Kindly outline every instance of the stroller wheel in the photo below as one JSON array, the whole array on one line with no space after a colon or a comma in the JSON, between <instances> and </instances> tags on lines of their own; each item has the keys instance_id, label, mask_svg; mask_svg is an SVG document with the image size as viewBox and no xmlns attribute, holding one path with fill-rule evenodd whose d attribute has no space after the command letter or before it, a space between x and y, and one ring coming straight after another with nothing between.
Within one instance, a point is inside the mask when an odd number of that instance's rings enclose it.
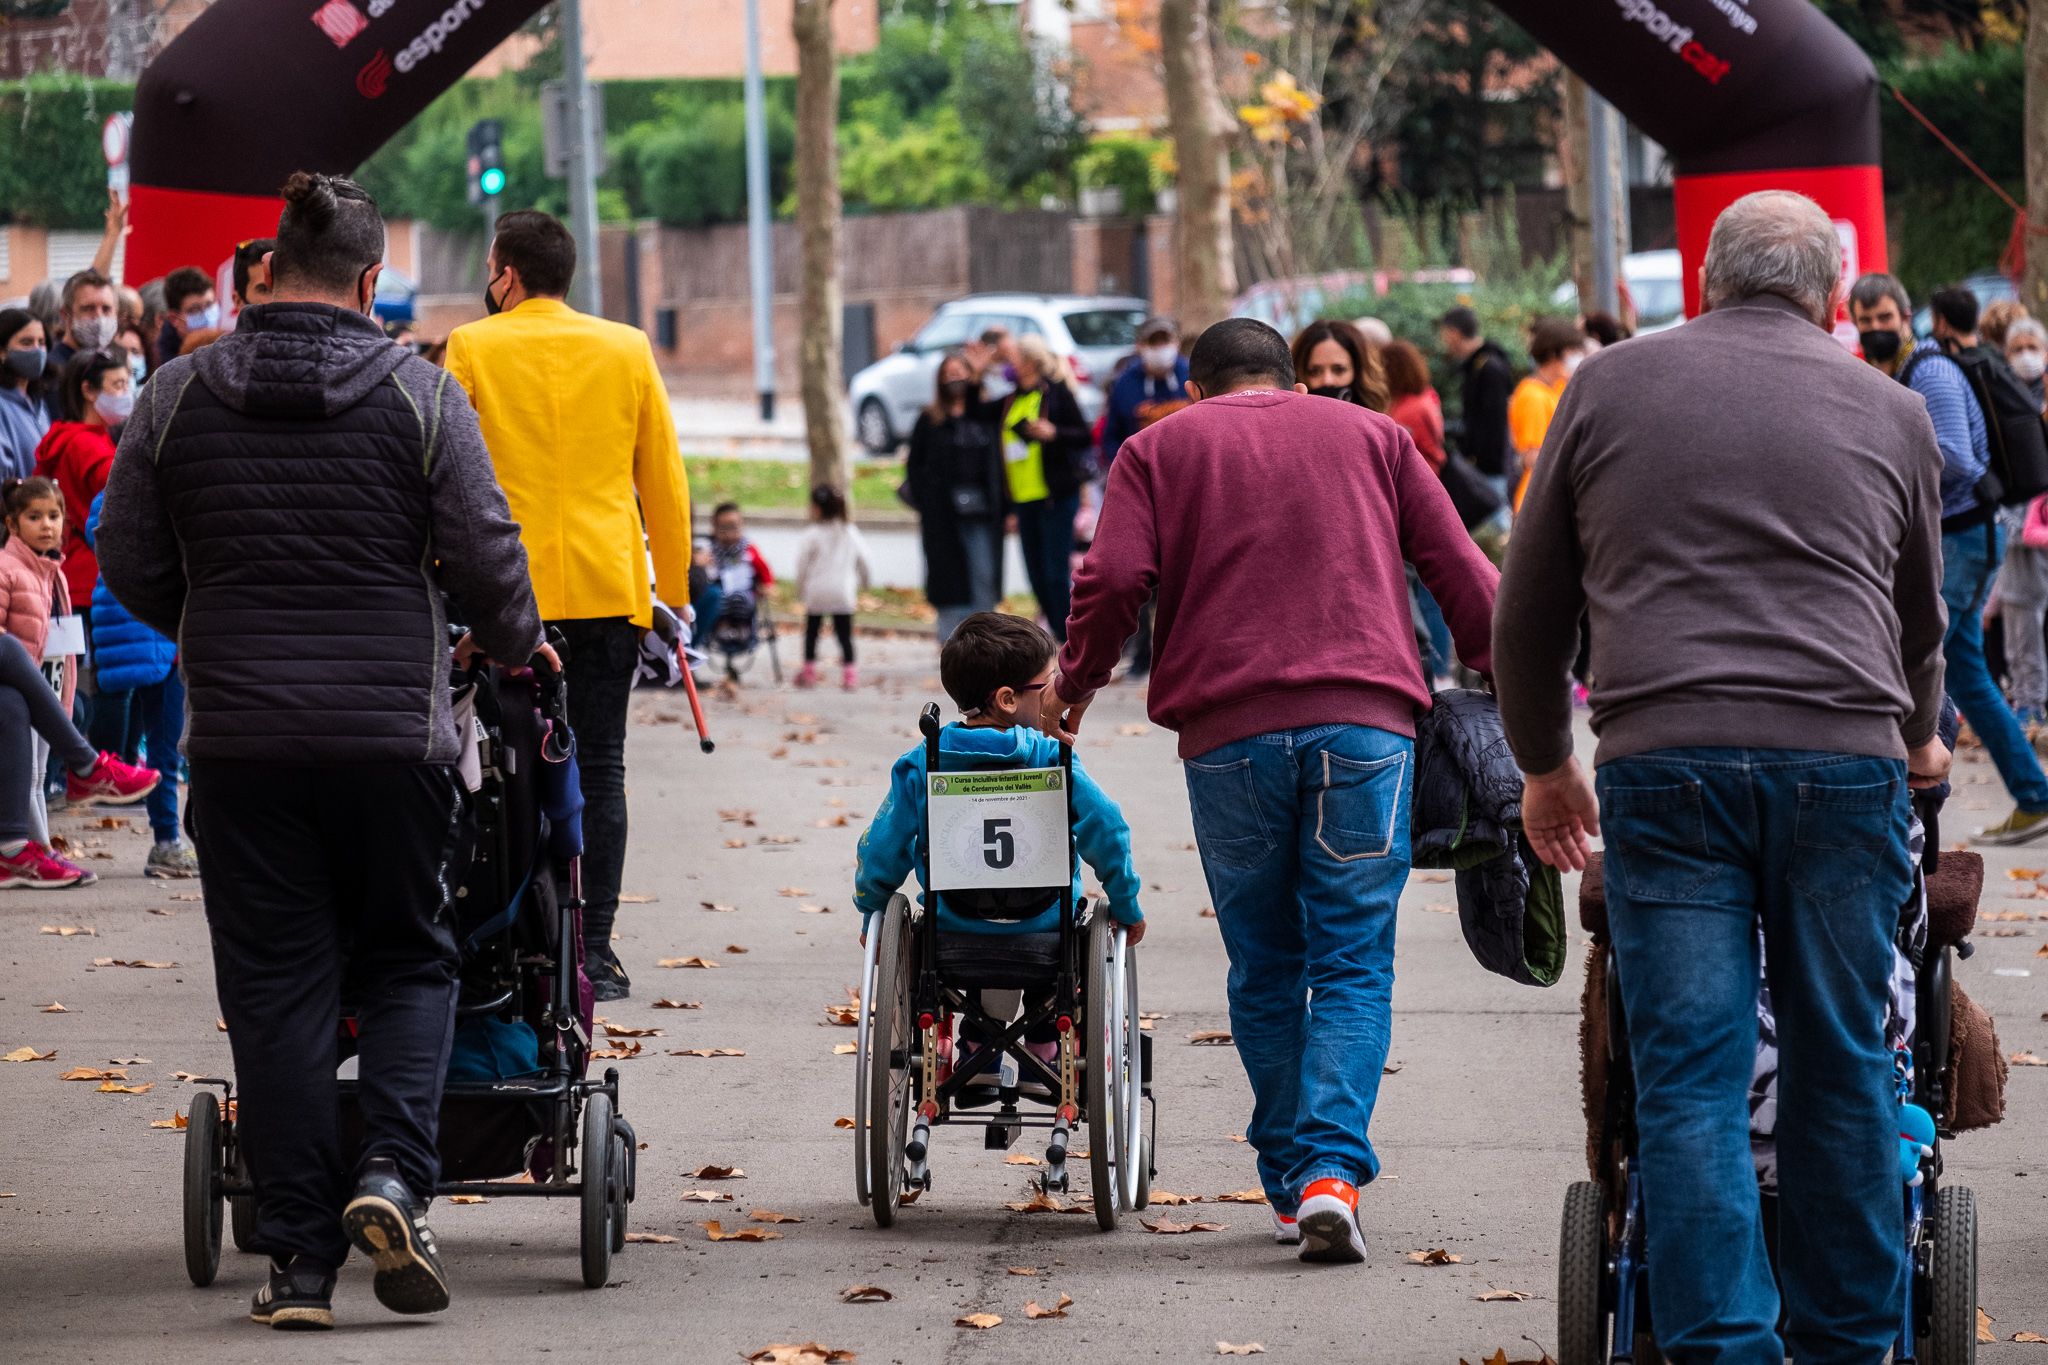
<instances>
[{"instance_id":1,"label":"stroller wheel","mask_svg":"<svg viewBox=\"0 0 2048 1365\"><path fill-rule=\"evenodd\" d=\"M222 1246L223 1202L220 1192L224 1154L220 1109L217 1097L209 1091L196 1093L191 1103L186 1134L183 1176L183 1229L185 1265L193 1285L206 1288L217 1275Z\"/></svg>"},{"instance_id":2,"label":"stroller wheel","mask_svg":"<svg viewBox=\"0 0 2048 1365\"><path fill-rule=\"evenodd\" d=\"M613 1175L612 1106L610 1096L599 1090L588 1095L584 1112L579 1158L581 1224L580 1235L582 1278L587 1288L601 1288L607 1283L613 1250L613 1180L623 1178L623 1172Z\"/></svg>"},{"instance_id":3,"label":"stroller wheel","mask_svg":"<svg viewBox=\"0 0 2048 1365\"><path fill-rule=\"evenodd\" d=\"M240 1252L251 1253L255 1251L256 1200L253 1194L231 1196L228 1201L233 1246ZM238 1182L246 1184L249 1179L246 1160L238 1156L232 1174Z\"/></svg>"},{"instance_id":4,"label":"stroller wheel","mask_svg":"<svg viewBox=\"0 0 2048 1365\"><path fill-rule=\"evenodd\" d=\"M1583 1180L1568 1187L1560 1234L1558 1312L1558 1365L1603 1365L1606 1360L1606 1302L1608 1297L1605 1190L1597 1183Z\"/></svg>"},{"instance_id":5,"label":"stroller wheel","mask_svg":"<svg viewBox=\"0 0 2048 1365\"><path fill-rule=\"evenodd\" d=\"M611 1163L608 1180L612 1193L612 1202L610 1214L611 1236L611 1248L614 1253L621 1251L625 1245L627 1229L627 1207L626 1172L628 1159L625 1138L615 1133L612 1138Z\"/></svg>"},{"instance_id":6,"label":"stroller wheel","mask_svg":"<svg viewBox=\"0 0 2048 1365\"><path fill-rule=\"evenodd\" d=\"M1935 1365L1971 1365L1975 1360L1977 1284L1977 1210L1974 1190L1961 1187L1937 1188L1934 1201L1931 1311L1923 1356Z\"/></svg>"}]
</instances>

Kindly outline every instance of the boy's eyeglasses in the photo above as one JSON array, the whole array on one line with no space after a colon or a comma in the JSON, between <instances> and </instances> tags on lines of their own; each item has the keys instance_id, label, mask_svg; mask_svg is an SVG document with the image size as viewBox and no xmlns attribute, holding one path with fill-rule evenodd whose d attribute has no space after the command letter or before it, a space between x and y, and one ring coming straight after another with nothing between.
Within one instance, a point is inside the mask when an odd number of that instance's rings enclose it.
<instances>
[{"instance_id":1,"label":"boy's eyeglasses","mask_svg":"<svg viewBox=\"0 0 2048 1365\"><path fill-rule=\"evenodd\" d=\"M963 718L972 719L987 713L995 695L991 693L989 697L979 706L963 712ZM1031 682L1012 689L1021 695L1041 690L1049 686L1049 681Z\"/></svg>"}]
</instances>

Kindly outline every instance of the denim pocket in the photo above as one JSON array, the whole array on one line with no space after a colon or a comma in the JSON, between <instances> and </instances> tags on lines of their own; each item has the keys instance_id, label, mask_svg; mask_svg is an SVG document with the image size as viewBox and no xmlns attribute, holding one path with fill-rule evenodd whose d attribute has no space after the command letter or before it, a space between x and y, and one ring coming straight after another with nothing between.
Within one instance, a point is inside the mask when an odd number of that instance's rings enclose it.
<instances>
[{"instance_id":1,"label":"denim pocket","mask_svg":"<svg viewBox=\"0 0 2048 1365\"><path fill-rule=\"evenodd\" d=\"M1248 870L1271 855L1276 846L1260 810L1250 757L1233 762L1215 765L1184 761L1193 820L1202 857L1228 867Z\"/></svg>"},{"instance_id":2,"label":"denim pocket","mask_svg":"<svg viewBox=\"0 0 2048 1365\"><path fill-rule=\"evenodd\" d=\"M1323 754L1323 783L1317 794L1316 842L1323 851L1339 863L1384 858L1393 852L1401 798L1407 787L1407 752L1399 752L1370 760L1349 759L1325 750Z\"/></svg>"},{"instance_id":3,"label":"denim pocket","mask_svg":"<svg viewBox=\"0 0 2048 1365\"><path fill-rule=\"evenodd\" d=\"M1609 786L1599 794L1605 835L1605 866L1617 877L1627 897L1644 902L1690 902L1707 889L1721 868L1709 859L1700 784L1685 782L1671 785L1650 787Z\"/></svg>"},{"instance_id":4,"label":"denim pocket","mask_svg":"<svg viewBox=\"0 0 2048 1365\"><path fill-rule=\"evenodd\" d=\"M1831 905L1871 885L1886 851L1897 839L1894 816L1898 784L1887 781L1873 784L1839 785L1803 782L1798 789L1793 861L1787 879L1801 896L1818 905Z\"/></svg>"}]
</instances>

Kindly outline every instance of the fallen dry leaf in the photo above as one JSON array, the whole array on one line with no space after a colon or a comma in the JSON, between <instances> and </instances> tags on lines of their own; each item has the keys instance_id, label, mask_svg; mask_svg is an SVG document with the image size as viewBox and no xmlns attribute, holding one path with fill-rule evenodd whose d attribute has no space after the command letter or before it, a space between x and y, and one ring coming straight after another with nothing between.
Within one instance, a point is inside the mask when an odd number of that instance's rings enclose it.
<instances>
[{"instance_id":1,"label":"fallen dry leaf","mask_svg":"<svg viewBox=\"0 0 2048 1365\"><path fill-rule=\"evenodd\" d=\"M447 1197L447 1202L452 1204L465 1205L482 1204L488 1202L487 1197L473 1194L456 1194Z\"/></svg>"},{"instance_id":2,"label":"fallen dry leaf","mask_svg":"<svg viewBox=\"0 0 2048 1365\"><path fill-rule=\"evenodd\" d=\"M749 845L749 841L743 838L730 838L723 841L723 847L730 849L746 849Z\"/></svg>"},{"instance_id":3,"label":"fallen dry leaf","mask_svg":"<svg viewBox=\"0 0 2048 1365\"><path fill-rule=\"evenodd\" d=\"M203 900L203 894L196 892L178 892L171 894L170 899L175 901L196 903Z\"/></svg>"},{"instance_id":4,"label":"fallen dry leaf","mask_svg":"<svg viewBox=\"0 0 2048 1365\"><path fill-rule=\"evenodd\" d=\"M1187 1035L1188 1042L1193 1045L1225 1045L1233 1043L1233 1034L1227 1030L1198 1030Z\"/></svg>"},{"instance_id":5,"label":"fallen dry leaf","mask_svg":"<svg viewBox=\"0 0 2048 1365\"><path fill-rule=\"evenodd\" d=\"M157 907L150 907L148 913L154 915L166 917L170 917L175 915L179 912L173 908Z\"/></svg>"},{"instance_id":6,"label":"fallen dry leaf","mask_svg":"<svg viewBox=\"0 0 2048 1365\"><path fill-rule=\"evenodd\" d=\"M46 1053L29 1046L23 1046L0 1056L0 1060L11 1062L31 1062L55 1059L57 1052L53 1049Z\"/></svg>"},{"instance_id":7,"label":"fallen dry leaf","mask_svg":"<svg viewBox=\"0 0 2048 1365\"><path fill-rule=\"evenodd\" d=\"M2028 1067L2041 1066L2048 1066L2048 1062L2028 1050L2012 1053L2008 1060L2011 1065Z\"/></svg>"},{"instance_id":8,"label":"fallen dry leaf","mask_svg":"<svg viewBox=\"0 0 2048 1365\"><path fill-rule=\"evenodd\" d=\"M1458 913L1455 905L1444 903L1431 903L1424 906L1428 912L1449 915Z\"/></svg>"},{"instance_id":9,"label":"fallen dry leaf","mask_svg":"<svg viewBox=\"0 0 2048 1365\"><path fill-rule=\"evenodd\" d=\"M1213 1197L1212 1202L1221 1202L1265 1205L1270 1202L1263 1190L1255 1188L1231 1192Z\"/></svg>"},{"instance_id":10,"label":"fallen dry leaf","mask_svg":"<svg viewBox=\"0 0 2048 1365\"><path fill-rule=\"evenodd\" d=\"M151 1059L139 1057L109 1059L107 1064L111 1066L132 1066L152 1064ZM180 1079L193 1078L187 1073L176 1073Z\"/></svg>"},{"instance_id":11,"label":"fallen dry leaf","mask_svg":"<svg viewBox=\"0 0 2048 1365\"><path fill-rule=\"evenodd\" d=\"M778 895L784 898L801 899L812 894L809 889L791 886L786 886L778 889Z\"/></svg>"},{"instance_id":12,"label":"fallen dry leaf","mask_svg":"<svg viewBox=\"0 0 2048 1365\"><path fill-rule=\"evenodd\" d=\"M701 1009L701 1002L679 1000L667 998L662 998L654 1001L652 1007L658 1009L688 1010Z\"/></svg>"},{"instance_id":13,"label":"fallen dry leaf","mask_svg":"<svg viewBox=\"0 0 2048 1365\"><path fill-rule=\"evenodd\" d=\"M129 1079L125 1069L117 1068L104 1069L88 1067L74 1067L60 1074L59 1079L63 1081L82 1081L125 1080Z\"/></svg>"},{"instance_id":14,"label":"fallen dry leaf","mask_svg":"<svg viewBox=\"0 0 2048 1365\"><path fill-rule=\"evenodd\" d=\"M733 1202L735 1197L729 1193L705 1190L690 1190L682 1193L681 1200L687 1202L713 1203L720 1202Z\"/></svg>"},{"instance_id":15,"label":"fallen dry leaf","mask_svg":"<svg viewBox=\"0 0 2048 1365\"><path fill-rule=\"evenodd\" d=\"M225 1019L216 1017L216 1030L223 1033L229 1032Z\"/></svg>"},{"instance_id":16,"label":"fallen dry leaf","mask_svg":"<svg viewBox=\"0 0 2048 1365\"><path fill-rule=\"evenodd\" d=\"M2016 921L2024 922L2033 919L2031 912L2015 910L2009 910L1981 916L1979 917L1987 920L2011 922Z\"/></svg>"},{"instance_id":17,"label":"fallen dry leaf","mask_svg":"<svg viewBox=\"0 0 2048 1365\"><path fill-rule=\"evenodd\" d=\"M746 1355L744 1359L752 1365L851 1365L856 1359L856 1353L850 1350L827 1347L815 1342L799 1344L774 1343Z\"/></svg>"},{"instance_id":18,"label":"fallen dry leaf","mask_svg":"<svg viewBox=\"0 0 2048 1365\"><path fill-rule=\"evenodd\" d=\"M1026 1318L1032 1320L1062 1318L1069 1316L1066 1311L1073 1303L1072 1297L1062 1291L1054 1307L1045 1307L1034 1301L1028 1301L1025 1310Z\"/></svg>"},{"instance_id":19,"label":"fallen dry leaf","mask_svg":"<svg viewBox=\"0 0 2048 1365\"><path fill-rule=\"evenodd\" d=\"M675 969L684 968L716 969L719 965L715 960L699 956L662 959L657 962L658 967Z\"/></svg>"},{"instance_id":20,"label":"fallen dry leaf","mask_svg":"<svg viewBox=\"0 0 2048 1365\"><path fill-rule=\"evenodd\" d=\"M1212 919L1216 918L1216 912L1213 908L1205 907L1198 912L1198 917Z\"/></svg>"},{"instance_id":21,"label":"fallen dry leaf","mask_svg":"<svg viewBox=\"0 0 2048 1365\"><path fill-rule=\"evenodd\" d=\"M736 906L708 901L700 901L700 907L705 911L717 913L736 913ZM741 841L741 846L744 846L744 841Z\"/></svg>"},{"instance_id":22,"label":"fallen dry leaf","mask_svg":"<svg viewBox=\"0 0 2048 1365\"><path fill-rule=\"evenodd\" d=\"M739 824L750 827L755 824L754 812L746 810L720 810L718 814L722 822Z\"/></svg>"},{"instance_id":23,"label":"fallen dry leaf","mask_svg":"<svg viewBox=\"0 0 2048 1365\"><path fill-rule=\"evenodd\" d=\"M179 964L175 962L163 962L144 960L129 960L110 958L94 958L91 964L96 967L115 967L149 969L175 969Z\"/></svg>"},{"instance_id":24,"label":"fallen dry leaf","mask_svg":"<svg viewBox=\"0 0 2048 1365\"><path fill-rule=\"evenodd\" d=\"M763 845L782 846L794 845L802 841L796 836L788 835L769 835L760 837L758 842Z\"/></svg>"},{"instance_id":25,"label":"fallen dry leaf","mask_svg":"<svg viewBox=\"0 0 2048 1365\"><path fill-rule=\"evenodd\" d=\"M850 1116L835 1117L833 1126L837 1129L852 1129L857 1126L855 1119Z\"/></svg>"},{"instance_id":26,"label":"fallen dry leaf","mask_svg":"<svg viewBox=\"0 0 2048 1365\"><path fill-rule=\"evenodd\" d=\"M1169 1218L1162 1218L1156 1222L1141 1219L1140 1224L1149 1232L1165 1235L1173 1235L1197 1232L1218 1232L1226 1230L1224 1225L1211 1222L1178 1223Z\"/></svg>"},{"instance_id":27,"label":"fallen dry leaf","mask_svg":"<svg viewBox=\"0 0 2048 1365\"><path fill-rule=\"evenodd\" d=\"M646 893L626 892L621 892L617 898L621 903L632 904L642 904L655 903L659 901L658 895Z\"/></svg>"},{"instance_id":28,"label":"fallen dry leaf","mask_svg":"<svg viewBox=\"0 0 2048 1365\"><path fill-rule=\"evenodd\" d=\"M984 1312L968 1314L955 1319L954 1325L979 1330L987 1330L999 1325L1003 1320L999 1315Z\"/></svg>"},{"instance_id":29,"label":"fallen dry leaf","mask_svg":"<svg viewBox=\"0 0 2048 1365\"><path fill-rule=\"evenodd\" d=\"M2035 957L2048 958L2048 943L2045 943L2039 947L2034 955Z\"/></svg>"},{"instance_id":30,"label":"fallen dry leaf","mask_svg":"<svg viewBox=\"0 0 2048 1365\"><path fill-rule=\"evenodd\" d=\"M735 1057L743 1057L747 1055L743 1050L727 1048L698 1048L700 1049L671 1050L668 1055L682 1057L712 1058Z\"/></svg>"},{"instance_id":31,"label":"fallen dry leaf","mask_svg":"<svg viewBox=\"0 0 2048 1365\"><path fill-rule=\"evenodd\" d=\"M65 937L80 936L97 936L97 928L82 926L56 926L44 925L39 930L40 934Z\"/></svg>"},{"instance_id":32,"label":"fallen dry leaf","mask_svg":"<svg viewBox=\"0 0 2048 1365\"><path fill-rule=\"evenodd\" d=\"M828 1023L838 1026L858 1027L859 1007L854 1004L841 1005L833 1004L824 1007Z\"/></svg>"},{"instance_id":33,"label":"fallen dry leaf","mask_svg":"<svg viewBox=\"0 0 2048 1365\"><path fill-rule=\"evenodd\" d=\"M96 1089L99 1093L144 1094L153 1089L154 1082L144 1082L136 1085L124 1084L111 1079L103 1081Z\"/></svg>"},{"instance_id":34,"label":"fallen dry leaf","mask_svg":"<svg viewBox=\"0 0 2048 1365\"><path fill-rule=\"evenodd\" d=\"M1198 1201L1195 1197L1159 1190L1152 1190L1149 1195L1149 1204L1156 1206L1177 1206L1191 1204Z\"/></svg>"},{"instance_id":35,"label":"fallen dry leaf","mask_svg":"<svg viewBox=\"0 0 2048 1365\"><path fill-rule=\"evenodd\" d=\"M1266 1348L1260 1343L1233 1344L1218 1339L1216 1345L1217 1355L1242 1356L1266 1353Z\"/></svg>"},{"instance_id":36,"label":"fallen dry leaf","mask_svg":"<svg viewBox=\"0 0 2048 1365\"><path fill-rule=\"evenodd\" d=\"M921 1195L922 1189L915 1189L905 1190L899 1193L899 1207L905 1207L915 1204Z\"/></svg>"},{"instance_id":37,"label":"fallen dry leaf","mask_svg":"<svg viewBox=\"0 0 2048 1365\"><path fill-rule=\"evenodd\" d=\"M751 1221L769 1224L800 1223L804 1221L801 1216L757 1208L748 1215Z\"/></svg>"},{"instance_id":38,"label":"fallen dry leaf","mask_svg":"<svg viewBox=\"0 0 2048 1365\"><path fill-rule=\"evenodd\" d=\"M634 1041L623 1043L620 1047L593 1050L589 1055L592 1059L605 1059L609 1060L628 1059L639 1056L644 1051L644 1044Z\"/></svg>"},{"instance_id":39,"label":"fallen dry leaf","mask_svg":"<svg viewBox=\"0 0 2048 1365\"><path fill-rule=\"evenodd\" d=\"M1492 1288L1474 1297L1480 1302L1525 1301L1532 1297L1529 1293L1511 1289Z\"/></svg>"},{"instance_id":40,"label":"fallen dry leaf","mask_svg":"<svg viewBox=\"0 0 2048 1365\"><path fill-rule=\"evenodd\" d=\"M799 906L800 912L808 914L827 914L832 913L830 907L806 903Z\"/></svg>"},{"instance_id":41,"label":"fallen dry leaf","mask_svg":"<svg viewBox=\"0 0 2048 1365\"><path fill-rule=\"evenodd\" d=\"M742 1167L706 1164L689 1173L692 1178L708 1180L720 1180L743 1179L747 1175Z\"/></svg>"},{"instance_id":42,"label":"fallen dry leaf","mask_svg":"<svg viewBox=\"0 0 2048 1365\"><path fill-rule=\"evenodd\" d=\"M1995 1343L1998 1339L1996 1335L1991 1329L1991 1325L1995 1320L1979 1306L1976 1311L1976 1342L1981 1343Z\"/></svg>"},{"instance_id":43,"label":"fallen dry leaf","mask_svg":"<svg viewBox=\"0 0 2048 1365\"><path fill-rule=\"evenodd\" d=\"M182 1131L188 1127L188 1117L182 1113L177 1113L167 1119L153 1120L149 1126L153 1129L175 1130Z\"/></svg>"},{"instance_id":44,"label":"fallen dry leaf","mask_svg":"<svg viewBox=\"0 0 2048 1365\"><path fill-rule=\"evenodd\" d=\"M1042 1158L1026 1153L1011 1153L1004 1158L1004 1164L1035 1167L1044 1165ZM1156 1200L1158 1196L1156 1194L1152 1197Z\"/></svg>"},{"instance_id":45,"label":"fallen dry leaf","mask_svg":"<svg viewBox=\"0 0 2048 1365\"><path fill-rule=\"evenodd\" d=\"M1390 1062L1383 1065L1382 1072L1383 1075L1390 1075L1399 1073L1403 1068L1405 1064L1401 1062Z\"/></svg>"},{"instance_id":46,"label":"fallen dry leaf","mask_svg":"<svg viewBox=\"0 0 2048 1365\"><path fill-rule=\"evenodd\" d=\"M2030 881L2037 880L2048 874L2044 869L2038 869L2023 867L2015 867L2007 870L2008 878L2015 881Z\"/></svg>"},{"instance_id":47,"label":"fallen dry leaf","mask_svg":"<svg viewBox=\"0 0 2048 1365\"><path fill-rule=\"evenodd\" d=\"M715 1242L731 1241L756 1242L779 1239L783 1234L769 1228L746 1226L726 1230L718 1220L709 1220L699 1224L705 1231L708 1240Z\"/></svg>"},{"instance_id":48,"label":"fallen dry leaf","mask_svg":"<svg viewBox=\"0 0 2048 1365\"><path fill-rule=\"evenodd\" d=\"M1013 1276L1034 1277L1040 1274L1039 1268L1034 1266L1012 1266L1007 1268L1007 1273Z\"/></svg>"},{"instance_id":49,"label":"fallen dry leaf","mask_svg":"<svg viewBox=\"0 0 2048 1365\"><path fill-rule=\"evenodd\" d=\"M1128 723L1118 727L1118 735L1135 737L1147 735L1151 732L1151 726L1141 723Z\"/></svg>"},{"instance_id":50,"label":"fallen dry leaf","mask_svg":"<svg viewBox=\"0 0 2048 1365\"><path fill-rule=\"evenodd\" d=\"M748 948L742 945L730 943L725 946L724 951L732 955L743 955L749 952Z\"/></svg>"},{"instance_id":51,"label":"fallen dry leaf","mask_svg":"<svg viewBox=\"0 0 2048 1365\"><path fill-rule=\"evenodd\" d=\"M890 1291L880 1286L868 1285L852 1285L841 1291L840 1297L842 1302L850 1304L888 1302L895 1297Z\"/></svg>"},{"instance_id":52,"label":"fallen dry leaf","mask_svg":"<svg viewBox=\"0 0 2048 1365\"><path fill-rule=\"evenodd\" d=\"M2029 931L2021 928L2006 926L1989 928L1984 931L1987 937L2005 938L2029 936Z\"/></svg>"},{"instance_id":53,"label":"fallen dry leaf","mask_svg":"<svg viewBox=\"0 0 2048 1365\"><path fill-rule=\"evenodd\" d=\"M634 1027L607 1023L602 1026L605 1036L613 1038L639 1038L663 1036L663 1030L658 1027Z\"/></svg>"},{"instance_id":54,"label":"fallen dry leaf","mask_svg":"<svg viewBox=\"0 0 2048 1365\"><path fill-rule=\"evenodd\" d=\"M836 1044L832 1050L835 1055L851 1055L858 1051L857 1045L852 1043Z\"/></svg>"},{"instance_id":55,"label":"fallen dry leaf","mask_svg":"<svg viewBox=\"0 0 2048 1365\"><path fill-rule=\"evenodd\" d=\"M1460 1255L1448 1252L1445 1248L1429 1250L1418 1250L1407 1253L1406 1260L1411 1263L1432 1266L1462 1264L1464 1258Z\"/></svg>"},{"instance_id":56,"label":"fallen dry leaf","mask_svg":"<svg viewBox=\"0 0 2048 1365\"><path fill-rule=\"evenodd\" d=\"M851 823L851 817L846 813L842 812L835 815L821 818L812 822L815 828L823 829L848 827Z\"/></svg>"},{"instance_id":57,"label":"fallen dry leaf","mask_svg":"<svg viewBox=\"0 0 2048 1365\"><path fill-rule=\"evenodd\" d=\"M2029 1331L2022 1331L2014 1335L2010 1340L2016 1343L2029 1344L2048 1344L2048 1337Z\"/></svg>"},{"instance_id":58,"label":"fallen dry leaf","mask_svg":"<svg viewBox=\"0 0 2048 1365\"><path fill-rule=\"evenodd\" d=\"M39 1012L48 1013L62 1013L71 1012L68 1008L64 1006L59 1002L54 1001L49 1004L40 1008Z\"/></svg>"}]
</instances>

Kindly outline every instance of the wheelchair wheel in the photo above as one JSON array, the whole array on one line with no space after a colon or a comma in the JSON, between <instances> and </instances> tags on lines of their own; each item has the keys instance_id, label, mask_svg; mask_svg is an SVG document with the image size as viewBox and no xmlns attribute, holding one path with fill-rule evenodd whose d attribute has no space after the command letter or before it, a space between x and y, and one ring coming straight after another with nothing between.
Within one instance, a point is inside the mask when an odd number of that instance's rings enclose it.
<instances>
[{"instance_id":1,"label":"wheelchair wheel","mask_svg":"<svg viewBox=\"0 0 2048 1365\"><path fill-rule=\"evenodd\" d=\"M238 1251L248 1253L255 1252L256 1200L254 1194L231 1196L228 1201L230 1230L233 1244ZM250 1179L245 1158L238 1153L232 1173L237 1182L246 1184Z\"/></svg>"},{"instance_id":2,"label":"wheelchair wheel","mask_svg":"<svg viewBox=\"0 0 2048 1365\"><path fill-rule=\"evenodd\" d=\"M1606 1365L1606 1244L1607 1230L1605 1191L1599 1183L1581 1181L1568 1187L1560 1234L1558 1310L1558 1365Z\"/></svg>"},{"instance_id":3,"label":"wheelchair wheel","mask_svg":"<svg viewBox=\"0 0 2048 1365\"><path fill-rule=\"evenodd\" d=\"M1977 1210L1974 1190L1961 1187L1938 1188L1934 1197L1931 1311L1923 1355L1935 1365L1972 1365L1975 1359L1977 1284Z\"/></svg>"},{"instance_id":4,"label":"wheelchair wheel","mask_svg":"<svg viewBox=\"0 0 2048 1365\"><path fill-rule=\"evenodd\" d=\"M627 1201L626 1174L628 1159L627 1147L624 1137L614 1132L611 1144L611 1163L608 1176L612 1199L610 1213L611 1249L614 1254L622 1251L626 1241L627 1225Z\"/></svg>"},{"instance_id":5,"label":"wheelchair wheel","mask_svg":"<svg viewBox=\"0 0 2048 1365\"><path fill-rule=\"evenodd\" d=\"M607 1283L613 1250L614 1179L623 1179L623 1170L615 1177L612 1171L612 1106L610 1096L599 1090L590 1094L585 1104L580 1149L580 1243L582 1279L587 1288L598 1289Z\"/></svg>"},{"instance_id":6,"label":"wheelchair wheel","mask_svg":"<svg viewBox=\"0 0 2048 1365\"><path fill-rule=\"evenodd\" d=\"M903 1180L918 1042L911 1011L912 942L907 901L900 897L891 901L878 928L874 1002L866 1070L869 1205L877 1227L886 1228L894 1223Z\"/></svg>"},{"instance_id":7,"label":"wheelchair wheel","mask_svg":"<svg viewBox=\"0 0 2048 1365\"><path fill-rule=\"evenodd\" d=\"M880 934L878 925L876 931L869 934L866 946L857 1013L857 1028L853 1138L856 1195L858 1202L865 1207L870 1201L869 1155L870 1151L868 1104L870 1057L873 1033L871 1019L875 1009L876 963Z\"/></svg>"},{"instance_id":8,"label":"wheelchair wheel","mask_svg":"<svg viewBox=\"0 0 2048 1365\"><path fill-rule=\"evenodd\" d=\"M189 1278L196 1287L207 1287L216 1279L222 1247L223 1201L220 1191L224 1154L219 1101L209 1090L193 1095L186 1132L183 1173L183 1235L185 1264Z\"/></svg>"},{"instance_id":9,"label":"wheelchair wheel","mask_svg":"<svg viewBox=\"0 0 2048 1365\"><path fill-rule=\"evenodd\" d=\"M1126 1186L1126 1177L1134 1173L1137 1157L1136 1133L1125 1106L1138 1088L1132 1044L1136 1021L1135 1012L1127 1009L1128 955L1105 910L1099 908L1089 922L1083 1044L1085 1073L1083 1100L1089 1125L1091 1187L1097 1221L1102 1231L1114 1230L1119 1214L1134 1202L1135 1185Z\"/></svg>"}]
</instances>

